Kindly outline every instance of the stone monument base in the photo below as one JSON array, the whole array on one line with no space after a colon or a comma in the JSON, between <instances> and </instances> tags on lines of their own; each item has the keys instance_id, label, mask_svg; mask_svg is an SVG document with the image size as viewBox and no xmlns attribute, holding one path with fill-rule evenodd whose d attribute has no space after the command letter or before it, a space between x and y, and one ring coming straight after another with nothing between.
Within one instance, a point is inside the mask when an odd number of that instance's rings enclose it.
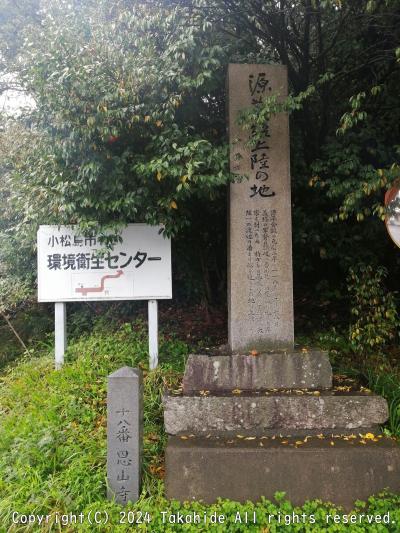
<instances>
[{"instance_id":1,"label":"stone monument base","mask_svg":"<svg viewBox=\"0 0 400 533\"><path fill-rule=\"evenodd\" d=\"M208 503L224 498L242 502L247 500L256 501L262 496L272 500L276 492L284 491L292 504L299 505L310 499L321 499L351 509L357 499L364 500L386 488L395 492L400 491L400 447L396 441L377 434L388 417L387 401L343 376L333 377L327 353L312 351L251 355L217 356L191 355L186 366L182 391L166 392L163 398L165 428L169 436L166 454L166 497L182 501L199 500Z\"/></svg>"},{"instance_id":2,"label":"stone monument base","mask_svg":"<svg viewBox=\"0 0 400 533\"><path fill-rule=\"evenodd\" d=\"M211 356L205 355L189 355L186 366L182 384L184 394L190 394L199 390L208 389L211 393L228 391L236 388L244 390L279 389L307 388L312 389L330 389L332 385L332 371L328 356L325 352L315 350L304 352L276 352L263 353L252 356L240 354Z\"/></svg>"},{"instance_id":3,"label":"stone monument base","mask_svg":"<svg viewBox=\"0 0 400 533\"><path fill-rule=\"evenodd\" d=\"M305 388L312 389L330 389L332 385L332 371L328 356L325 352L313 350L302 352L297 351L260 353L254 356L241 354L223 355L190 355L187 361L182 385L184 394L190 394L206 389L211 393L229 391L235 388L246 390Z\"/></svg>"},{"instance_id":4,"label":"stone monument base","mask_svg":"<svg viewBox=\"0 0 400 533\"><path fill-rule=\"evenodd\" d=\"M271 431L279 435L298 435L300 431L328 434L354 432L359 433L376 432L379 425L384 423L388 417L388 409L386 399L370 393L356 392L316 391L279 391L274 392L266 390L252 393L244 392L237 394L182 396L165 394L163 398L164 410L164 423L166 432L171 435L187 434L204 435L223 435L227 433L234 433L254 435L264 435Z\"/></svg>"},{"instance_id":5,"label":"stone monument base","mask_svg":"<svg viewBox=\"0 0 400 533\"><path fill-rule=\"evenodd\" d=\"M169 437L166 455L166 492L168 498L183 501L199 500L205 503L213 503L219 498L227 498L238 502L257 501L262 496L273 501L276 491L284 491L288 499L295 505L302 505L306 500L319 499L342 506L346 510L351 510L356 500L363 500L385 489L400 493L400 448L396 442L388 438L379 436L372 439L370 434L363 438L358 435L320 438L316 436L306 438L248 437Z\"/></svg>"}]
</instances>

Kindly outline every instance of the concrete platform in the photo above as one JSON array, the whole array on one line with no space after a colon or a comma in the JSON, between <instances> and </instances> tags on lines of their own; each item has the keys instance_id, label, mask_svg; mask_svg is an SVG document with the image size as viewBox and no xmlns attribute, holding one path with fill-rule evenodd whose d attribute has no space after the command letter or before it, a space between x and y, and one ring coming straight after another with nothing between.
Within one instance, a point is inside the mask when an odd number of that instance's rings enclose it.
<instances>
[{"instance_id":1,"label":"concrete platform","mask_svg":"<svg viewBox=\"0 0 400 533\"><path fill-rule=\"evenodd\" d=\"M332 371L327 353L319 351L309 351L311 352L263 353L255 356L249 355L190 355L187 361L183 381L183 393L188 394L205 389L211 392L222 391L227 391L237 388L245 390L306 388L313 389L327 389L332 387Z\"/></svg>"},{"instance_id":2,"label":"concrete platform","mask_svg":"<svg viewBox=\"0 0 400 533\"><path fill-rule=\"evenodd\" d=\"M169 435L186 434L206 435L211 434L222 434L226 432L249 433L253 435L263 435L272 430L276 433L298 434L296 430L306 432L311 430L321 433L331 432L336 430L361 431L384 423L388 417L388 407L385 399L372 394L358 393L347 393L338 394L331 391L325 391L318 394L305 395L276 393L228 395L212 396L176 396L167 394L163 396L165 430Z\"/></svg>"},{"instance_id":3,"label":"concrete platform","mask_svg":"<svg viewBox=\"0 0 400 533\"><path fill-rule=\"evenodd\" d=\"M300 441L294 439L264 438L245 439L169 437L166 453L166 494L168 498L182 501L201 500L206 503L213 503L220 497L242 502L259 500L262 495L272 500L276 491L285 491L288 499L295 505L302 505L306 500L318 498L342 506L347 510L351 509L357 499L364 500L386 488L393 492L400 492L400 448L397 442L384 437L372 439L357 437L322 439L315 437Z\"/></svg>"}]
</instances>

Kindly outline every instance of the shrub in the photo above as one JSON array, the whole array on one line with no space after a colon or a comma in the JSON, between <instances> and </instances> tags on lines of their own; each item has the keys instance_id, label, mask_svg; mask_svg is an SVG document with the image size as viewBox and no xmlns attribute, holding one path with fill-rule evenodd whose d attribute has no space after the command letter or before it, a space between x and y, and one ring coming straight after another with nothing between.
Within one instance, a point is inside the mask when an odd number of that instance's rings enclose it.
<instances>
[{"instance_id":1,"label":"shrub","mask_svg":"<svg viewBox=\"0 0 400 533\"><path fill-rule=\"evenodd\" d=\"M387 271L383 266L375 269L371 266L362 264L355 268L351 268L348 277L348 288L351 298L351 314L355 321L350 326L350 342L355 352L369 352L373 349L380 350L394 340L398 334L399 318L396 306L395 293L387 291L384 286L384 280L387 275Z\"/></svg>"}]
</instances>

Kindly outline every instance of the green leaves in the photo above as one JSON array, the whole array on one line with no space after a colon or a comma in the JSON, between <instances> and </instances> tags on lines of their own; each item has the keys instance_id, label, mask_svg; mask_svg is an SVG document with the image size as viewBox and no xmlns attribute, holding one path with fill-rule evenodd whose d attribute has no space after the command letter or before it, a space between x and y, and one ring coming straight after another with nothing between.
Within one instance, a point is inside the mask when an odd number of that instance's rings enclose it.
<instances>
[{"instance_id":1,"label":"green leaves","mask_svg":"<svg viewBox=\"0 0 400 533\"><path fill-rule=\"evenodd\" d=\"M398 338L400 327L400 319L396 308L395 293L386 291L383 285L384 280L387 276L387 270L383 267L374 268L369 265L359 264L357 268L350 269L347 281L351 299L351 313L355 319L350 327L349 337L353 349L361 353L369 353L373 350L382 350L390 342Z\"/></svg>"},{"instance_id":2,"label":"green leaves","mask_svg":"<svg viewBox=\"0 0 400 533\"><path fill-rule=\"evenodd\" d=\"M33 182L45 190L48 205L53 203L57 222L84 224L95 219L100 225L136 221L164 222L170 235L176 233L181 225L188 223L189 211L180 208L171 216L170 203L174 197L182 205L187 198L201 194L228 181L227 154L223 138L211 145L209 128L204 119L200 123L195 113L210 114L200 92L211 94L214 74L221 67L222 47L212 43L211 27L202 28L186 24L188 13L183 10L137 4L134 12L121 4L116 5L111 17L106 15L109 6L108 2L90 3L81 11L75 12L63 5L60 9L51 4L44 13L42 34L33 32L28 36L30 45L21 52L24 82L36 97L37 107L32 117L41 133L41 148L35 147L35 178L32 182L32 165L22 165L21 174L26 192L34 194ZM35 219L49 222L49 212L35 209ZM161 171L163 178L155 182L152 176ZM178 181L183 174L190 179L185 183ZM50 157L54 168L43 164Z\"/></svg>"}]
</instances>

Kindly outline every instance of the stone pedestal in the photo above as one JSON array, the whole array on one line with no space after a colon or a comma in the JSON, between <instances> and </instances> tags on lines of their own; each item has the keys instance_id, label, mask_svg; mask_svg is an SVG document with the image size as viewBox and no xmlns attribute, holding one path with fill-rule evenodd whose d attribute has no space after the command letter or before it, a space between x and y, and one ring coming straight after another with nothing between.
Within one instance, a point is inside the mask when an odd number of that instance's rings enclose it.
<instances>
[{"instance_id":1,"label":"stone pedestal","mask_svg":"<svg viewBox=\"0 0 400 533\"><path fill-rule=\"evenodd\" d=\"M184 501L197 500L212 504L219 498L227 498L241 502L258 500L263 496L273 501L275 492L284 491L288 499L295 505L302 505L307 499L321 499L344 507L347 511L351 509L357 499L364 500L386 488L394 492L400 492L400 447L393 441L383 437L375 441L363 439L358 436L347 439L332 437L322 439L316 436L307 439L263 438L248 440L244 438L206 438L194 437L183 440L178 437L169 437L166 455L166 489L168 498Z\"/></svg>"},{"instance_id":2,"label":"stone pedestal","mask_svg":"<svg viewBox=\"0 0 400 533\"><path fill-rule=\"evenodd\" d=\"M322 392L317 396L289 392L285 394L260 390L260 394L234 394L218 396L181 396L165 395L163 400L164 406L164 420L166 432L171 435L187 434L206 435L224 435L228 432L255 435L264 435L268 433L274 433L286 435L297 435L299 430L328 434L334 432L340 433L349 432L366 433L374 430L388 419L388 403L381 397L375 395L362 393L336 394L332 392Z\"/></svg>"},{"instance_id":3,"label":"stone pedestal","mask_svg":"<svg viewBox=\"0 0 400 533\"><path fill-rule=\"evenodd\" d=\"M234 387L246 391L268 389L289 389L293 388L328 389L332 387L332 369L327 354L320 351L308 351L310 352L272 353L265 353L252 356L237 354L226 356L190 355L187 362L183 382L183 392L188 395L206 389L210 392L230 392Z\"/></svg>"},{"instance_id":4,"label":"stone pedestal","mask_svg":"<svg viewBox=\"0 0 400 533\"><path fill-rule=\"evenodd\" d=\"M276 491L284 491L294 505L300 505L309 499L318 498L351 509L357 499L364 499L387 488L393 491L400 491L400 448L397 442L379 434L379 428L388 418L388 403L382 398L355 386L332 384L332 373L326 353L312 351L308 353L264 354L257 356L190 356L185 374L183 394L164 393L164 426L169 437L166 453L166 497L181 500L200 500L210 504L220 497L239 501L258 500L262 496L272 499ZM287 385L279 388L264 387L270 383ZM293 383L299 384L306 383L309 387L292 388ZM315 390L317 384L326 386Z\"/></svg>"}]
</instances>

